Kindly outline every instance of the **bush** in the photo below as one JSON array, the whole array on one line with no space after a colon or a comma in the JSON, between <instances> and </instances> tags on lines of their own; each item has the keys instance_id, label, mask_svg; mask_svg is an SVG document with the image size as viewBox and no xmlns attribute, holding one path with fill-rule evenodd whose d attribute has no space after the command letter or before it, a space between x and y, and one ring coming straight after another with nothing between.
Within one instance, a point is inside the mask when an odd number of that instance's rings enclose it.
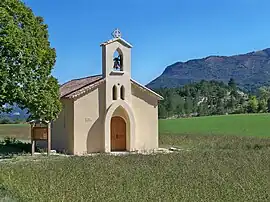
<instances>
[{"instance_id":1,"label":"bush","mask_svg":"<svg viewBox=\"0 0 270 202\"><path fill-rule=\"evenodd\" d=\"M24 143L20 141L15 138L5 137L3 141L0 141L0 154L2 154L2 156L9 155L24 153L30 153L31 151L31 144L29 143Z\"/></svg>"},{"instance_id":2,"label":"bush","mask_svg":"<svg viewBox=\"0 0 270 202\"><path fill-rule=\"evenodd\" d=\"M0 124L10 124L13 122L8 118L4 118L0 119Z\"/></svg>"}]
</instances>

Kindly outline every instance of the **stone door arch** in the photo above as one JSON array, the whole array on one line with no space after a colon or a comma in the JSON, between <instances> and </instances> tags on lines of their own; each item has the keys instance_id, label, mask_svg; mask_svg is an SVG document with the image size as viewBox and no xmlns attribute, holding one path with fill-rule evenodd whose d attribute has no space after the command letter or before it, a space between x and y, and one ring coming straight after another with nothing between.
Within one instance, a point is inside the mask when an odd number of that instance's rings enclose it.
<instances>
[{"instance_id":1,"label":"stone door arch","mask_svg":"<svg viewBox=\"0 0 270 202\"><path fill-rule=\"evenodd\" d=\"M136 147L135 146L135 127L136 129L135 122L135 118L132 109L125 101L121 100L117 100L109 107L105 116L104 129L104 140L105 146L104 150L105 152L109 152L113 151L111 143L111 122L112 118L120 115L115 114L116 111L121 112L120 118L121 117L125 121L126 125L126 149L124 150L130 151L134 151Z\"/></svg>"},{"instance_id":2,"label":"stone door arch","mask_svg":"<svg viewBox=\"0 0 270 202\"><path fill-rule=\"evenodd\" d=\"M126 149L126 142L127 128L125 120L122 117L118 116L113 116L111 119L111 151L125 151Z\"/></svg>"}]
</instances>

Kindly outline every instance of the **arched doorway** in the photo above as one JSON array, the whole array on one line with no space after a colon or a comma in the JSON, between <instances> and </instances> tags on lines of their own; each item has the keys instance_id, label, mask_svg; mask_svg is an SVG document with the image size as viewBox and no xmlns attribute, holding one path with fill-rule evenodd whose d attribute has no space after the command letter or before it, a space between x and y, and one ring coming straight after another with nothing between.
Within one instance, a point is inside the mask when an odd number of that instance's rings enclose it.
<instances>
[{"instance_id":1,"label":"arched doorway","mask_svg":"<svg viewBox=\"0 0 270 202\"><path fill-rule=\"evenodd\" d=\"M126 149L126 123L124 119L122 117L118 116L115 116L111 118L111 151L125 151Z\"/></svg>"},{"instance_id":2,"label":"arched doorway","mask_svg":"<svg viewBox=\"0 0 270 202\"><path fill-rule=\"evenodd\" d=\"M108 152L115 151L117 150L111 148L112 144L111 142L112 140L111 134L112 127L112 117L120 117L124 120L126 129L125 132L126 136L125 137L126 141L125 144L125 150L128 151L134 151L136 150L135 141L136 143L135 132L136 124L135 119L132 108L123 100L119 99L120 100L115 100L112 104L108 109L105 116L104 125L104 152Z\"/></svg>"}]
</instances>

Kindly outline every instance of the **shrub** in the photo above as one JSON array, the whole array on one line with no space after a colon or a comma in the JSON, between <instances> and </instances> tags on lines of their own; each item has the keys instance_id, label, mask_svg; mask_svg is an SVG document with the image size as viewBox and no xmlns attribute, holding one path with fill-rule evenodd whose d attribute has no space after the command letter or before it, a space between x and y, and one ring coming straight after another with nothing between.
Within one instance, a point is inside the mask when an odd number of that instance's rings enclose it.
<instances>
[{"instance_id":1,"label":"shrub","mask_svg":"<svg viewBox=\"0 0 270 202\"><path fill-rule=\"evenodd\" d=\"M13 122L8 118L4 118L0 119L0 124L10 124Z\"/></svg>"}]
</instances>

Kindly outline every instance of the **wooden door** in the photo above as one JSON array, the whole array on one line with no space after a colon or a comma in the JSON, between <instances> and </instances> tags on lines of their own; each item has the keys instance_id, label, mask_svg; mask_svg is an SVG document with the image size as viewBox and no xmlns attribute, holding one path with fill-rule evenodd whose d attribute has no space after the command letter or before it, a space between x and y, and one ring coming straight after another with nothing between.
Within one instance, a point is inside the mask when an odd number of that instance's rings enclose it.
<instances>
[{"instance_id":1,"label":"wooden door","mask_svg":"<svg viewBox=\"0 0 270 202\"><path fill-rule=\"evenodd\" d=\"M117 117L112 117L111 122L111 151L125 151L126 149L126 125L125 121L122 117L116 116Z\"/></svg>"}]
</instances>

